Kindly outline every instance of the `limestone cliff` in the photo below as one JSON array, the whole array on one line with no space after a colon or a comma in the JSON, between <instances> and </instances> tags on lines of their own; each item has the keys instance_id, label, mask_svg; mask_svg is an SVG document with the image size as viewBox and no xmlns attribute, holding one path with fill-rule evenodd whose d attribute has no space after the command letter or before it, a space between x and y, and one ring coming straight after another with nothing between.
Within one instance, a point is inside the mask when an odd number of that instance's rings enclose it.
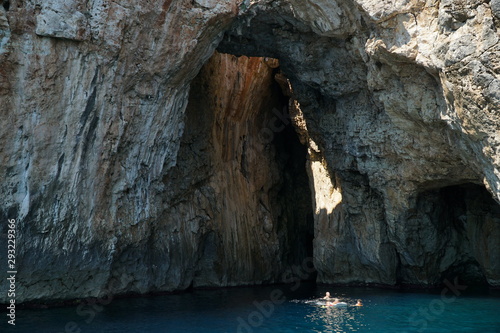
<instances>
[{"instance_id":1,"label":"limestone cliff","mask_svg":"<svg viewBox=\"0 0 500 333\"><path fill-rule=\"evenodd\" d=\"M16 218L18 229L18 301L60 299L97 296L108 290L121 293L186 289L191 286L216 286L279 282L290 267L313 255L319 282L433 285L457 276L467 282L500 286L500 62L499 51L500 3L496 0L391 1L353 0L251 0L140 1L76 0L2 0L0 8L0 95L2 126L0 130L1 252L6 253L6 219Z\"/></svg>"}]
</instances>

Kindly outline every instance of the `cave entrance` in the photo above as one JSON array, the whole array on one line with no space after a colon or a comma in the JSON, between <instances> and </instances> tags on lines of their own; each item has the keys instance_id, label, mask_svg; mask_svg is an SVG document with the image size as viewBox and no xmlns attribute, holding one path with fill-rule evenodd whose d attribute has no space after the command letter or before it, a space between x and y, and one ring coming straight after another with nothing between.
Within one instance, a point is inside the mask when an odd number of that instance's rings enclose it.
<instances>
[{"instance_id":1,"label":"cave entrance","mask_svg":"<svg viewBox=\"0 0 500 333\"><path fill-rule=\"evenodd\" d=\"M407 247L415 251L414 257L426 258L417 266L409 270L414 274L426 274L427 276L419 276L434 284L439 284L446 280L453 281L457 278L464 284L468 286L488 286L488 278L493 282L497 281L500 276L500 252L498 246L498 240L500 236L500 206L483 186L471 183L449 186L428 190L420 193L417 199L417 213L415 221L419 223L418 228L411 238L415 245ZM422 256L422 253L433 253L428 256ZM411 227L413 219L409 219ZM422 245L427 247L424 252Z\"/></svg>"},{"instance_id":2,"label":"cave entrance","mask_svg":"<svg viewBox=\"0 0 500 333\"><path fill-rule=\"evenodd\" d=\"M289 115L289 97L284 94L283 87L274 78L280 71L277 59L257 57L237 56L215 52L192 82L186 113L184 131L177 158L177 164L164 180L168 193L165 199L170 210L166 215L182 216L183 224L180 228L190 224L195 261L191 264L193 268L193 287L236 285L285 282L284 277L305 280L316 280L312 267L314 224L311 193L306 169L307 149L300 141Z\"/></svg>"}]
</instances>

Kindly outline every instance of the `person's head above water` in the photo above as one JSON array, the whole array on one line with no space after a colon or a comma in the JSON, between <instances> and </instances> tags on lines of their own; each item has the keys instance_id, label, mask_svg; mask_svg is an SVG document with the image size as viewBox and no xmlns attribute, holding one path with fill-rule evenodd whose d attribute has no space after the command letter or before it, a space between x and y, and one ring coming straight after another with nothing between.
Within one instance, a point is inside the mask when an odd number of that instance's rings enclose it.
<instances>
[{"instance_id":1,"label":"person's head above water","mask_svg":"<svg viewBox=\"0 0 500 333\"><path fill-rule=\"evenodd\" d=\"M363 306L362 301L359 299L358 298L356 305L357 306Z\"/></svg>"},{"instance_id":2,"label":"person's head above water","mask_svg":"<svg viewBox=\"0 0 500 333\"><path fill-rule=\"evenodd\" d=\"M328 292L326 292L325 297L330 297L330 293Z\"/></svg>"}]
</instances>

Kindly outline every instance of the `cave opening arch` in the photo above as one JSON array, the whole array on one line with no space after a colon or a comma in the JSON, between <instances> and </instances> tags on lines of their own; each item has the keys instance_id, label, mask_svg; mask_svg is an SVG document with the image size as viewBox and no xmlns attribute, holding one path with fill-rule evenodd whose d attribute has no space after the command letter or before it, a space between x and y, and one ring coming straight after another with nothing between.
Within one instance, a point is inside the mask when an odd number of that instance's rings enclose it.
<instances>
[{"instance_id":1,"label":"cave opening arch","mask_svg":"<svg viewBox=\"0 0 500 333\"><path fill-rule=\"evenodd\" d=\"M290 112L294 114L294 127L302 142L307 148L307 165L314 218L313 261L317 271L317 281L323 283L363 285L368 284L380 284L393 285L397 283L398 257L396 246L390 239L389 228L385 220L384 194L373 185L360 164L380 155L379 148L365 142L360 137L372 132L370 127L379 122L385 123L382 104L371 96L368 81L369 65L378 68L383 64L367 64L366 56L357 50L368 37L363 17L340 4L338 9L347 13L338 27L311 26L288 9L267 8L263 10L247 11L227 32L216 50L237 56L270 57L279 59L286 93L291 99Z\"/></svg>"},{"instance_id":2,"label":"cave opening arch","mask_svg":"<svg viewBox=\"0 0 500 333\"><path fill-rule=\"evenodd\" d=\"M289 97L275 77L280 75L279 62L271 58L236 56L215 52L191 84L189 99L186 109L185 126L178 155L177 164L164 180L167 187L178 187L170 192L165 199L170 208L166 215L173 215L182 212L186 219L196 221L197 227L195 244L191 250L194 260L190 263L192 274L192 287L201 287L269 283L281 283L288 279L315 281L315 273L312 267L314 222L308 175L306 170L307 148L300 140L289 114Z\"/></svg>"}]
</instances>

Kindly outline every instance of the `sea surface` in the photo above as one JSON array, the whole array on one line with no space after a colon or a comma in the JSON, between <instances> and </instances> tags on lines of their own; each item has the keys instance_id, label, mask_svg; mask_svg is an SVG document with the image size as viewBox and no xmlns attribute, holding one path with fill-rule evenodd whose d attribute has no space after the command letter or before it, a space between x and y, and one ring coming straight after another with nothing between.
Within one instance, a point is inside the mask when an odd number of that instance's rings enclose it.
<instances>
[{"instance_id":1,"label":"sea surface","mask_svg":"<svg viewBox=\"0 0 500 333\"><path fill-rule=\"evenodd\" d=\"M371 288L343 288L302 283L288 285L230 288L215 290L196 290L180 294L116 299L104 298L94 303L86 301L79 305L44 309L16 309L16 326L7 325L7 318L3 312L3 321L0 326L0 332L32 333L89 332L123 333L130 332L179 332L183 333L198 332L239 332L243 333L262 332L390 332L396 333L415 332L443 333L448 332L500 332L500 295L498 291L478 291L464 290L463 286L450 284L447 288L430 291L400 291ZM349 305L344 308L327 307L314 300L325 295L326 290ZM365 305L361 307L353 306L359 298Z\"/></svg>"}]
</instances>

